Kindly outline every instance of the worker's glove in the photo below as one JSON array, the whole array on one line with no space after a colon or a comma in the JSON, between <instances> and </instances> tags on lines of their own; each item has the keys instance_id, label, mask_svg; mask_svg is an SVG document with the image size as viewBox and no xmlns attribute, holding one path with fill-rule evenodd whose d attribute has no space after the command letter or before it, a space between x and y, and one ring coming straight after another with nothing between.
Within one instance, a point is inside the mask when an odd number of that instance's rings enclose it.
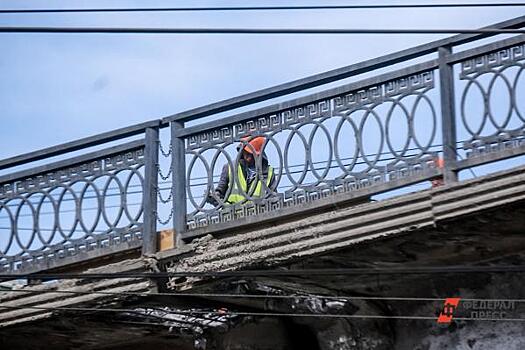
<instances>
[{"instance_id":1,"label":"worker's glove","mask_svg":"<svg viewBox=\"0 0 525 350\"><path fill-rule=\"evenodd\" d=\"M214 195L211 191L207 193L206 202L210 204L215 207L219 206L219 202L217 201L216 197L219 197L220 199L218 192L214 192L216 193Z\"/></svg>"}]
</instances>

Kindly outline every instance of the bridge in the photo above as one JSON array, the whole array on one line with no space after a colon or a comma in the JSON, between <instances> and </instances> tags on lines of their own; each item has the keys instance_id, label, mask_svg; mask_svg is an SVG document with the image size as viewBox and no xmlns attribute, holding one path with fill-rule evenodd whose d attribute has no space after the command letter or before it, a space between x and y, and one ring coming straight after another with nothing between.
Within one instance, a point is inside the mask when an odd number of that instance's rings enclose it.
<instances>
[{"instance_id":1,"label":"bridge","mask_svg":"<svg viewBox=\"0 0 525 350\"><path fill-rule=\"evenodd\" d=\"M318 349L403 349L432 344L460 344L489 333L487 326L467 319L429 335L422 330L436 324L435 310L449 297L513 300L523 298L518 271L524 260L525 140L525 106L520 97L525 88L525 35L502 38L487 34L463 34L159 119L32 152L0 161L0 274L5 281L0 297L0 344L40 348L45 337L57 348L123 348L135 343L157 348L232 348L243 338L245 349L287 349L316 343ZM236 170L241 158L239 150L255 137L264 137L263 152L255 154L256 174L263 188L261 197L243 188L236 171L230 171L228 195L236 185L246 200L232 204L214 194L223 166ZM524 333L516 322L505 329L513 333L507 349L525 341ZM490 26L494 28L523 28L525 16ZM263 169L263 154L274 169L275 182L268 186ZM465 338L449 343L453 331Z\"/></svg>"}]
</instances>

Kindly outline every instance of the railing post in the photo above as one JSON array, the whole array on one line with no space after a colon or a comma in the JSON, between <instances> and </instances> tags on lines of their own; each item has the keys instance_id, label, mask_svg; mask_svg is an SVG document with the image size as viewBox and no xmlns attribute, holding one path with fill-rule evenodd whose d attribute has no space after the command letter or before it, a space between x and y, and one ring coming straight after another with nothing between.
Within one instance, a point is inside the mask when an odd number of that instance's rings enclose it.
<instances>
[{"instance_id":1,"label":"railing post","mask_svg":"<svg viewBox=\"0 0 525 350\"><path fill-rule=\"evenodd\" d=\"M143 236L142 255L149 255L157 253L157 229L156 225L157 219L157 202L158 180L158 170L159 154L158 150L159 144L159 127L146 128L145 141L145 151L144 155L145 159L144 192L143 230Z\"/></svg>"},{"instance_id":2,"label":"railing post","mask_svg":"<svg viewBox=\"0 0 525 350\"><path fill-rule=\"evenodd\" d=\"M178 131L184 128L184 122L172 121L171 124L171 135L172 157L172 178L173 222L173 227L175 234L175 246L180 247L183 243L181 235L186 229L186 213L187 209L186 200L186 176L185 153L185 148L184 139L176 135Z\"/></svg>"},{"instance_id":3,"label":"railing post","mask_svg":"<svg viewBox=\"0 0 525 350\"><path fill-rule=\"evenodd\" d=\"M439 58L440 94L441 98L442 128L443 146L444 170L444 180L446 185L457 181L457 173L454 169L457 161L456 144L456 129L455 106L454 81L453 65L447 62L447 58L452 52L451 47L442 47L438 48Z\"/></svg>"}]
</instances>

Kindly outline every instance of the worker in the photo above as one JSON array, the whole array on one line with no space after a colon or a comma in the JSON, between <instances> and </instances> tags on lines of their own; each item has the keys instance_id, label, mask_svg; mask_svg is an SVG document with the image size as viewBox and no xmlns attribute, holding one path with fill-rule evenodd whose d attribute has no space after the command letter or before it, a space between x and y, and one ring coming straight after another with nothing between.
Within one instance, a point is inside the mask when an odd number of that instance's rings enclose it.
<instances>
[{"instance_id":1,"label":"worker","mask_svg":"<svg viewBox=\"0 0 525 350\"><path fill-rule=\"evenodd\" d=\"M442 175L439 176L431 180L431 185L432 188L436 188L444 185L444 179ZM436 168L443 171L445 166L443 158L439 157L436 157L433 161Z\"/></svg>"},{"instance_id":2,"label":"worker","mask_svg":"<svg viewBox=\"0 0 525 350\"><path fill-rule=\"evenodd\" d=\"M239 159L235 175L232 175L231 167L227 164L223 167L218 185L213 193L208 194L207 202L215 206L219 205L218 199L224 200L231 185L231 190L225 202L230 204L241 203L245 203L252 198L264 198L268 192L274 190L275 180L274 170L269 164L268 159L263 149L265 138L261 136L243 138L237 148L240 153ZM261 162L262 178L265 182L266 186L263 185L257 172L256 161L261 156Z\"/></svg>"}]
</instances>

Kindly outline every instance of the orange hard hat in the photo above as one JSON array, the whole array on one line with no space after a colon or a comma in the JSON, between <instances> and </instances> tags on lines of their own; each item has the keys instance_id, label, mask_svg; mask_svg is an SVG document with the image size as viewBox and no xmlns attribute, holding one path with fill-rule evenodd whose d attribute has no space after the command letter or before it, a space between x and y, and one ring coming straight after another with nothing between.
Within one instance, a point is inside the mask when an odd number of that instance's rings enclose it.
<instances>
[{"instance_id":1,"label":"orange hard hat","mask_svg":"<svg viewBox=\"0 0 525 350\"><path fill-rule=\"evenodd\" d=\"M445 164L444 163L444 159L440 157L438 157L435 161L435 163L437 167L437 168L442 169L443 169Z\"/></svg>"},{"instance_id":2,"label":"orange hard hat","mask_svg":"<svg viewBox=\"0 0 525 350\"><path fill-rule=\"evenodd\" d=\"M257 155L261 154L265 139L264 137L259 136L254 138L249 141L250 137L245 137L240 140L246 142L249 144L244 147L244 151L249 152L247 153L253 154L254 149Z\"/></svg>"}]
</instances>

